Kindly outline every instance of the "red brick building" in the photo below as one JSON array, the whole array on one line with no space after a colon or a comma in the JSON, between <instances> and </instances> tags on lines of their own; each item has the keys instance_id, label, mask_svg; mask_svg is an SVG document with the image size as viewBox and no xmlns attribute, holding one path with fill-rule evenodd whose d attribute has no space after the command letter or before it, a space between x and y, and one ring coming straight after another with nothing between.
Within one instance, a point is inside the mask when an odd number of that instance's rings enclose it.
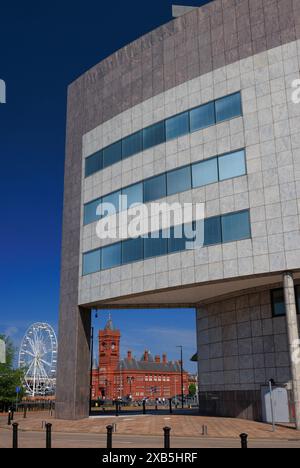
<instances>
[{"instance_id":1,"label":"red brick building","mask_svg":"<svg viewBox=\"0 0 300 468\"><path fill-rule=\"evenodd\" d=\"M104 398L108 400L114 399L119 397L126 398L130 397L133 400L140 400L146 397L153 399L160 398L168 398L181 394L181 368L180 361L173 362L167 360L167 355L157 356L153 358L150 352L146 350L140 360L133 357L132 352L128 350L126 358L120 360L120 331L114 328L111 318L109 319L104 329L99 331L99 366L94 363L92 374L92 399ZM188 373L183 370L183 386L184 394L188 394Z\"/></svg>"}]
</instances>

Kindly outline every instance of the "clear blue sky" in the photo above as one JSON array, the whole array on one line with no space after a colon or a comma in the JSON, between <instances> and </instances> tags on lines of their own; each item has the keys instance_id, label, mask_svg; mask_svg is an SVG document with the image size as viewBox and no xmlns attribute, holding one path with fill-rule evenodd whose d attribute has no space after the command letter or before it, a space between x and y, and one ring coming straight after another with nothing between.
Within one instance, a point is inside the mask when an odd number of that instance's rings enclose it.
<instances>
[{"instance_id":1,"label":"clear blue sky","mask_svg":"<svg viewBox=\"0 0 300 468\"><path fill-rule=\"evenodd\" d=\"M151 0L102 2L95 0L75 0L68 2L53 0L49 2L19 0L12 2L2 2L0 21L0 78L5 80L7 87L7 104L0 106L0 138L1 174L0 194L1 214L0 247L1 251L0 285L1 290L0 331L10 334L17 344L28 325L35 321L48 321L57 329L59 298L59 280L65 136L66 90L68 84L96 63L127 43L171 19L171 0ZM172 359L177 351L171 351L175 344L186 344L186 359L196 346L193 340L195 326L194 313L190 311L162 312L142 311L134 312L114 312L113 317L122 331L124 348L130 347L139 354L144 347L150 348L153 353L167 351ZM200 6L207 1L183 0L176 3Z\"/></svg>"}]
</instances>

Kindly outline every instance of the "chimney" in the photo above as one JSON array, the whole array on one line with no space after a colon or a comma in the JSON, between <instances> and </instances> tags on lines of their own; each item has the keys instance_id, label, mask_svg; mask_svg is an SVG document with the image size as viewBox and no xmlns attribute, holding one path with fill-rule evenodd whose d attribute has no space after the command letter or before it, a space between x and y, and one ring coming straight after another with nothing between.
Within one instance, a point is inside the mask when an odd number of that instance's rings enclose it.
<instances>
[{"instance_id":1,"label":"chimney","mask_svg":"<svg viewBox=\"0 0 300 468\"><path fill-rule=\"evenodd\" d=\"M162 356L162 362L165 364L167 364L167 356L165 352Z\"/></svg>"},{"instance_id":2,"label":"chimney","mask_svg":"<svg viewBox=\"0 0 300 468\"><path fill-rule=\"evenodd\" d=\"M132 359L132 351L128 350L127 353L127 359L130 360Z\"/></svg>"},{"instance_id":3,"label":"chimney","mask_svg":"<svg viewBox=\"0 0 300 468\"><path fill-rule=\"evenodd\" d=\"M144 355L144 361L146 361L147 363L149 356L149 351L147 350L145 350Z\"/></svg>"},{"instance_id":4,"label":"chimney","mask_svg":"<svg viewBox=\"0 0 300 468\"><path fill-rule=\"evenodd\" d=\"M160 356L158 355L155 356L155 361L156 363L160 363Z\"/></svg>"}]
</instances>

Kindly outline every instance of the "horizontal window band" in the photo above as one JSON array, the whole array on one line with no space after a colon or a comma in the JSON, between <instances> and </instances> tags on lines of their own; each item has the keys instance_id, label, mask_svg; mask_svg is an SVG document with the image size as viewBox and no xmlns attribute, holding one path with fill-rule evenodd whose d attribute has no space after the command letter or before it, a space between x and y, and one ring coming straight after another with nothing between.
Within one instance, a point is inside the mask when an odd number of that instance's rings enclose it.
<instances>
[{"instance_id":1,"label":"horizontal window band","mask_svg":"<svg viewBox=\"0 0 300 468\"><path fill-rule=\"evenodd\" d=\"M190 250L187 245L188 242L193 242L193 238L186 235L186 232L196 228L195 221L190 225L183 225L175 228L171 228L169 237L163 237L162 232L157 233L159 237L140 237L133 239L128 239L113 243L98 249L87 252L82 255L83 262L82 271L82 276L84 276L116 267L178 252ZM203 219L203 245L204 247L237 241L251 238L250 210L244 210L217 216ZM183 237L175 237L175 231L178 227L184 233Z\"/></svg>"},{"instance_id":2,"label":"horizontal window band","mask_svg":"<svg viewBox=\"0 0 300 468\"><path fill-rule=\"evenodd\" d=\"M85 177L88 177L112 165L128 158L148 149L171 140L217 124L237 117L242 116L241 92L234 93L201 105L163 120L136 132L96 152L85 159Z\"/></svg>"},{"instance_id":3,"label":"horizontal window band","mask_svg":"<svg viewBox=\"0 0 300 468\"><path fill-rule=\"evenodd\" d=\"M146 203L153 202L166 197L186 191L202 187L228 179L246 175L246 164L245 149L240 149L204 160L203 160L156 175L111 193L87 203L84 206L84 215L83 224L87 225L97 221L101 218L97 213L98 206L102 203L112 203L116 208L117 213L122 210L119 204L119 197L127 194L128 206L134 203Z\"/></svg>"}]
</instances>

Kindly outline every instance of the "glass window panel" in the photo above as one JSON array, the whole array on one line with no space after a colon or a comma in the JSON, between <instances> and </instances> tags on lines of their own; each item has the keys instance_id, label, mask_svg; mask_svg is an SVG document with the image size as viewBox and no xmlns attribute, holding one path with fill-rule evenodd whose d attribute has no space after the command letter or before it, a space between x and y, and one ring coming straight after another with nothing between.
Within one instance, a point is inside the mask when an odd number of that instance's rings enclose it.
<instances>
[{"instance_id":1,"label":"glass window panel","mask_svg":"<svg viewBox=\"0 0 300 468\"><path fill-rule=\"evenodd\" d=\"M144 257L145 259L162 255L166 255L168 252L168 239L163 237L161 232L156 234L157 237L154 237L144 238Z\"/></svg>"},{"instance_id":2,"label":"glass window panel","mask_svg":"<svg viewBox=\"0 0 300 468\"><path fill-rule=\"evenodd\" d=\"M240 151L229 154L219 157L219 176L220 180L230 179L231 178L240 176L246 174L245 154L244 150Z\"/></svg>"},{"instance_id":3,"label":"glass window panel","mask_svg":"<svg viewBox=\"0 0 300 468\"><path fill-rule=\"evenodd\" d=\"M223 242L227 242L250 238L250 228L249 211L242 211L244 212L235 213L228 215L222 216L222 236Z\"/></svg>"},{"instance_id":4,"label":"glass window panel","mask_svg":"<svg viewBox=\"0 0 300 468\"><path fill-rule=\"evenodd\" d=\"M196 131L209 126L215 124L215 107L214 102L212 102L205 105L203 105L190 111L190 130L191 132Z\"/></svg>"},{"instance_id":5,"label":"glass window panel","mask_svg":"<svg viewBox=\"0 0 300 468\"><path fill-rule=\"evenodd\" d=\"M85 162L85 177L87 177L102 169L103 165L103 160L102 151L100 151L88 157Z\"/></svg>"},{"instance_id":6,"label":"glass window panel","mask_svg":"<svg viewBox=\"0 0 300 468\"><path fill-rule=\"evenodd\" d=\"M142 238L139 238L135 239L130 239L122 242L122 264L124 264L133 262L138 261L143 259L143 240Z\"/></svg>"},{"instance_id":7,"label":"glass window panel","mask_svg":"<svg viewBox=\"0 0 300 468\"><path fill-rule=\"evenodd\" d=\"M138 153L142 151L142 131L140 131L123 139L122 144L122 158L124 159Z\"/></svg>"},{"instance_id":8,"label":"glass window panel","mask_svg":"<svg viewBox=\"0 0 300 468\"><path fill-rule=\"evenodd\" d=\"M122 194L123 196L127 196L127 208L130 208L131 205L135 203L143 203L143 184L139 183L126 188L122 190ZM121 208L125 209L125 205L123 201L123 207Z\"/></svg>"},{"instance_id":9,"label":"glass window panel","mask_svg":"<svg viewBox=\"0 0 300 468\"><path fill-rule=\"evenodd\" d=\"M186 112L166 120L166 140L168 140L179 137L183 135L185 135L189 133L189 114L190 113Z\"/></svg>"},{"instance_id":10,"label":"glass window panel","mask_svg":"<svg viewBox=\"0 0 300 468\"><path fill-rule=\"evenodd\" d=\"M300 311L300 286L296 286L295 291L296 298L297 312L299 315Z\"/></svg>"},{"instance_id":11,"label":"glass window panel","mask_svg":"<svg viewBox=\"0 0 300 468\"><path fill-rule=\"evenodd\" d=\"M144 202L146 203L161 198L166 197L166 174L165 174L149 179L144 182Z\"/></svg>"},{"instance_id":12,"label":"glass window panel","mask_svg":"<svg viewBox=\"0 0 300 468\"><path fill-rule=\"evenodd\" d=\"M192 167L189 166L167 173L167 194L170 195L191 189L191 168Z\"/></svg>"},{"instance_id":13,"label":"glass window panel","mask_svg":"<svg viewBox=\"0 0 300 468\"><path fill-rule=\"evenodd\" d=\"M219 122L243 115L242 114L241 97L241 93L238 93L216 100L216 121Z\"/></svg>"},{"instance_id":14,"label":"glass window panel","mask_svg":"<svg viewBox=\"0 0 300 468\"><path fill-rule=\"evenodd\" d=\"M94 222L98 220L100 217L101 216L97 215L97 209L98 207L101 203L101 199L98 199L84 205L84 225L86 225Z\"/></svg>"},{"instance_id":15,"label":"glass window panel","mask_svg":"<svg viewBox=\"0 0 300 468\"><path fill-rule=\"evenodd\" d=\"M213 183L218 181L218 171L217 158L212 159L195 164L192 165L192 185L195 189L195 187L199 187Z\"/></svg>"},{"instance_id":16,"label":"glass window panel","mask_svg":"<svg viewBox=\"0 0 300 468\"><path fill-rule=\"evenodd\" d=\"M112 268L121 265L121 243L119 242L102 248L101 264L102 270Z\"/></svg>"},{"instance_id":17,"label":"glass window panel","mask_svg":"<svg viewBox=\"0 0 300 468\"><path fill-rule=\"evenodd\" d=\"M206 246L208 245L219 244L222 242L221 225L221 219L218 215L217 217L208 218L204 220L204 245Z\"/></svg>"},{"instance_id":18,"label":"glass window panel","mask_svg":"<svg viewBox=\"0 0 300 468\"><path fill-rule=\"evenodd\" d=\"M100 271L100 249L94 251L83 254L83 275L86 275L94 273Z\"/></svg>"},{"instance_id":19,"label":"glass window panel","mask_svg":"<svg viewBox=\"0 0 300 468\"><path fill-rule=\"evenodd\" d=\"M105 203L109 203L114 206L115 212L119 212L120 208L120 202L121 190L114 192L104 197L103 197L102 201L103 205ZM111 207L111 211L108 213L113 215L114 211Z\"/></svg>"},{"instance_id":20,"label":"glass window panel","mask_svg":"<svg viewBox=\"0 0 300 468\"><path fill-rule=\"evenodd\" d=\"M284 293L283 289L277 289L272 291L271 291L273 315L276 316L282 316L286 314L285 308Z\"/></svg>"},{"instance_id":21,"label":"glass window panel","mask_svg":"<svg viewBox=\"0 0 300 468\"><path fill-rule=\"evenodd\" d=\"M171 227L170 232L170 237L168 241L168 251L169 253L173 253L181 251L186 250L186 246L187 242L192 242L193 240L192 235L191 235L193 227L192 223L190 223L185 226L181 226Z\"/></svg>"},{"instance_id":22,"label":"glass window panel","mask_svg":"<svg viewBox=\"0 0 300 468\"><path fill-rule=\"evenodd\" d=\"M121 149L122 149L122 145L121 141L120 141L111 145L103 150L103 166L104 168L110 166L115 163L119 162L122 158Z\"/></svg>"},{"instance_id":23,"label":"glass window panel","mask_svg":"<svg viewBox=\"0 0 300 468\"><path fill-rule=\"evenodd\" d=\"M162 143L165 142L165 125L164 121L153 125L143 130L143 146L144 150Z\"/></svg>"}]
</instances>

